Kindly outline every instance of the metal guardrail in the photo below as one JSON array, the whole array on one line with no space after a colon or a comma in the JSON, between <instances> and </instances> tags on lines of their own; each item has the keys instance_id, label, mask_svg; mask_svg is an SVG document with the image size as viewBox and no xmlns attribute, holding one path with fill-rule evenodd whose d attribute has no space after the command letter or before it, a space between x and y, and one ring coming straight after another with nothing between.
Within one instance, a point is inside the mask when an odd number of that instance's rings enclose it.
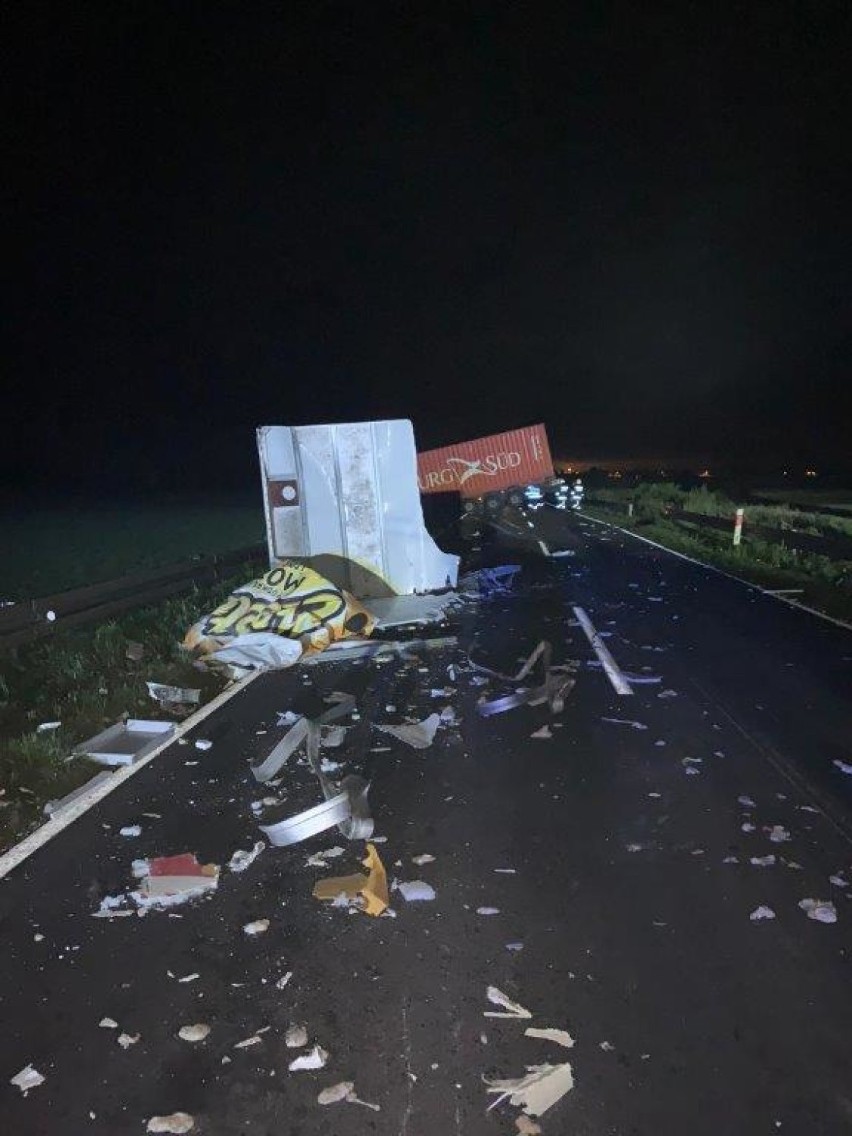
<instances>
[{"instance_id":1,"label":"metal guardrail","mask_svg":"<svg viewBox=\"0 0 852 1136\"><path fill-rule=\"evenodd\" d=\"M749 521L747 508L742 532L743 540L750 538L783 545L792 550L812 553L838 560L852 560L852 540L839 534L831 537L804 533L793 530L772 528L753 524ZM734 517L723 517L674 509L661 512L661 518L733 533ZM591 498L587 502L597 507L625 513L625 506L618 502Z\"/></svg>"},{"instance_id":2,"label":"metal guardrail","mask_svg":"<svg viewBox=\"0 0 852 1136\"><path fill-rule=\"evenodd\" d=\"M242 564L266 562L268 554L265 542L228 552L177 563L157 569L22 602L0 610L0 647L12 647L50 635L62 629L100 620L180 594L199 584L211 584L221 579L227 569Z\"/></svg>"}]
</instances>

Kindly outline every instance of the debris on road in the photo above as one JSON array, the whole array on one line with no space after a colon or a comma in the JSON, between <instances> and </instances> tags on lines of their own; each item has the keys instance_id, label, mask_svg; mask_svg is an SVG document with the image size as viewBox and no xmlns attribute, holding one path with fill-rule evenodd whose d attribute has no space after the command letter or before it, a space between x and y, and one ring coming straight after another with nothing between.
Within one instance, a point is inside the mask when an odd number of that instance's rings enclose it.
<instances>
[{"instance_id":1,"label":"debris on road","mask_svg":"<svg viewBox=\"0 0 852 1136\"><path fill-rule=\"evenodd\" d=\"M499 1094L496 1100L488 1107L490 1111L508 1098L512 1105L521 1107L527 1116L537 1117L542 1115L574 1087L571 1064L565 1063L559 1065L541 1064L527 1067L527 1073L522 1077L490 1080L485 1078L488 1093Z\"/></svg>"},{"instance_id":2,"label":"debris on road","mask_svg":"<svg viewBox=\"0 0 852 1136\"><path fill-rule=\"evenodd\" d=\"M139 892L132 893L132 898L140 905L170 905L216 889L219 876L219 866L214 864L199 864L195 853L183 853L177 855L138 862L148 868L142 878Z\"/></svg>"},{"instance_id":3,"label":"debris on road","mask_svg":"<svg viewBox=\"0 0 852 1136\"><path fill-rule=\"evenodd\" d=\"M632 728L636 730L647 730L647 725L635 720L629 720L612 717L602 717L600 721L607 723L624 725Z\"/></svg>"},{"instance_id":4,"label":"debris on road","mask_svg":"<svg viewBox=\"0 0 852 1136\"><path fill-rule=\"evenodd\" d=\"M259 919L248 923L243 926L243 932L248 936L252 937L260 935L266 932L270 925L270 919Z\"/></svg>"},{"instance_id":5,"label":"debris on road","mask_svg":"<svg viewBox=\"0 0 852 1136\"><path fill-rule=\"evenodd\" d=\"M174 1136L180 1136L193 1130L195 1126L194 1118L188 1113L180 1111L164 1116L154 1116L149 1119L146 1129L147 1133L170 1134Z\"/></svg>"},{"instance_id":6,"label":"debris on road","mask_svg":"<svg viewBox=\"0 0 852 1136\"><path fill-rule=\"evenodd\" d=\"M484 1011L483 1016L501 1019L532 1019L532 1013L518 1003L512 1000L495 986L489 986L486 992L488 1000L494 1005L502 1007L505 1012L489 1011Z\"/></svg>"},{"instance_id":7,"label":"debris on road","mask_svg":"<svg viewBox=\"0 0 852 1136\"><path fill-rule=\"evenodd\" d=\"M204 738L197 738L194 743L195 748L201 751L206 751L212 748L213 744L212 740Z\"/></svg>"},{"instance_id":8,"label":"debris on road","mask_svg":"<svg viewBox=\"0 0 852 1136\"><path fill-rule=\"evenodd\" d=\"M317 1100L320 1105L326 1105L343 1102L359 1104L377 1112L381 1110L379 1105L364 1101L357 1097L354 1088L354 1082L341 1082L322 1090L318 1095Z\"/></svg>"},{"instance_id":9,"label":"debris on road","mask_svg":"<svg viewBox=\"0 0 852 1136\"><path fill-rule=\"evenodd\" d=\"M819 899L807 898L800 901L798 906L806 913L809 919L827 924L832 924L837 922L837 912L834 903L830 901Z\"/></svg>"},{"instance_id":10,"label":"debris on road","mask_svg":"<svg viewBox=\"0 0 852 1136\"><path fill-rule=\"evenodd\" d=\"M542 1130L540 1126L523 1113L515 1118L515 1125L519 1136L541 1136Z\"/></svg>"},{"instance_id":11,"label":"debris on road","mask_svg":"<svg viewBox=\"0 0 852 1136\"><path fill-rule=\"evenodd\" d=\"M525 1030L525 1036L554 1042L566 1048L574 1047L575 1041L567 1031L553 1028L543 1028L527 1027Z\"/></svg>"},{"instance_id":12,"label":"debris on road","mask_svg":"<svg viewBox=\"0 0 852 1136\"><path fill-rule=\"evenodd\" d=\"M125 826L119 829L119 835L128 838L135 838L140 836L142 832L141 826L137 824L138 825L133 825Z\"/></svg>"},{"instance_id":13,"label":"debris on road","mask_svg":"<svg viewBox=\"0 0 852 1136\"><path fill-rule=\"evenodd\" d=\"M769 907L765 905L760 905L750 913L749 919L754 922L776 919L775 912Z\"/></svg>"},{"instance_id":14,"label":"debris on road","mask_svg":"<svg viewBox=\"0 0 852 1136\"><path fill-rule=\"evenodd\" d=\"M776 857L772 853L761 857L751 857L750 862L753 866L764 867L774 866L776 863Z\"/></svg>"},{"instance_id":15,"label":"debris on road","mask_svg":"<svg viewBox=\"0 0 852 1136\"><path fill-rule=\"evenodd\" d=\"M791 840L790 832L782 825L778 824L763 829L767 832L769 840L774 843L783 843Z\"/></svg>"},{"instance_id":16,"label":"debris on road","mask_svg":"<svg viewBox=\"0 0 852 1136\"><path fill-rule=\"evenodd\" d=\"M262 1043L262 1038L259 1033L250 1036L235 1044L233 1048L240 1049L246 1049Z\"/></svg>"},{"instance_id":17,"label":"debris on road","mask_svg":"<svg viewBox=\"0 0 852 1136\"><path fill-rule=\"evenodd\" d=\"M306 1027L301 1024L291 1024L287 1029L285 1035L285 1045L289 1048L301 1048L307 1045L308 1041L308 1036Z\"/></svg>"},{"instance_id":18,"label":"debris on road","mask_svg":"<svg viewBox=\"0 0 852 1136\"><path fill-rule=\"evenodd\" d=\"M412 863L418 866L422 866L426 864L435 862L436 858L431 854L425 853L412 857Z\"/></svg>"},{"instance_id":19,"label":"debris on road","mask_svg":"<svg viewBox=\"0 0 852 1136\"><path fill-rule=\"evenodd\" d=\"M257 858L266 846L264 841L257 841L250 851L237 850L233 853L228 865L229 870L233 872L240 873L246 870Z\"/></svg>"},{"instance_id":20,"label":"debris on road","mask_svg":"<svg viewBox=\"0 0 852 1136\"><path fill-rule=\"evenodd\" d=\"M848 763L838 759L834 759L833 763L843 774L852 775L852 763Z\"/></svg>"},{"instance_id":21,"label":"debris on road","mask_svg":"<svg viewBox=\"0 0 852 1136\"><path fill-rule=\"evenodd\" d=\"M100 1028L113 1029L118 1029L118 1023L113 1019L109 1017L105 1017L98 1023Z\"/></svg>"},{"instance_id":22,"label":"debris on road","mask_svg":"<svg viewBox=\"0 0 852 1136\"><path fill-rule=\"evenodd\" d=\"M548 740L553 739L553 733L549 726L544 725L529 736L533 739Z\"/></svg>"},{"instance_id":23,"label":"debris on road","mask_svg":"<svg viewBox=\"0 0 852 1136\"><path fill-rule=\"evenodd\" d=\"M483 699L477 703L477 713L484 718L511 710L522 705L538 706L546 703L552 715L563 712L565 699L575 685L574 673L579 665L574 661L558 665L551 664L552 648L548 641L542 639L515 675L507 675L473 662L469 654L468 661L471 669L478 674L516 687L514 693L490 700ZM541 681L539 685L532 687L519 686L535 669L540 663Z\"/></svg>"},{"instance_id":24,"label":"debris on road","mask_svg":"<svg viewBox=\"0 0 852 1136\"><path fill-rule=\"evenodd\" d=\"M323 1068L327 1062L329 1055L320 1045L315 1044L309 1052L296 1058L290 1063L288 1067L290 1071L309 1071Z\"/></svg>"},{"instance_id":25,"label":"debris on road","mask_svg":"<svg viewBox=\"0 0 852 1136\"><path fill-rule=\"evenodd\" d=\"M477 909L476 913L481 916L492 916L500 914L500 909L488 906L482 906Z\"/></svg>"},{"instance_id":26,"label":"debris on road","mask_svg":"<svg viewBox=\"0 0 852 1136\"><path fill-rule=\"evenodd\" d=\"M211 1027L203 1022L194 1024L182 1026L178 1032L178 1037L183 1040L192 1043L204 1041L211 1031Z\"/></svg>"},{"instance_id":27,"label":"debris on road","mask_svg":"<svg viewBox=\"0 0 852 1136\"><path fill-rule=\"evenodd\" d=\"M136 1044L140 1040L141 1036L140 1034L133 1035L123 1032L116 1039L118 1044L125 1050Z\"/></svg>"},{"instance_id":28,"label":"debris on road","mask_svg":"<svg viewBox=\"0 0 852 1136\"><path fill-rule=\"evenodd\" d=\"M440 715L435 713L420 722L396 725L375 723L376 729L395 737L415 749L424 749L432 745L440 720Z\"/></svg>"},{"instance_id":29,"label":"debris on road","mask_svg":"<svg viewBox=\"0 0 852 1136\"><path fill-rule=\"evenodd\" d=\"M384 866L373 844L368 842L367 855L363 863L369 874L355 873L348 876L324 878L316 883L313 890L313 895L316 899L335 901L342 895L351 901L363 901L358 903L359 909L372 916L380 916L389 905L388 883Z\"/></svg>"},{"instance_id":30,"label":"debris on road","mask_svg":"<svg viewBox=\"0 0 852 1136\"><path fill-rule=\"evenodd\" d=\"M339 846L335 846L329 849L312 854L305 863L305 867L311 867L324 868L328 867L327 861L338 857L344 854L345 849Z\"/></svg>"},{"instance_id":31,"label":"debris on road","mask_svg":"<svg viewBox=\"0 0 852 1136\"><path fill-rule=\"evenodd\" d=\"M752 798L746 795L742 795L738 797L738 803L745 808L749 808L751 809L756 808L756 805Z\"/></svg>"},{"instance_id":32,"label":"debris on road","mask_svg":"<svg viewBox=\"0 0 852 1136\"><path fill-rule=\"evenodd\" d=\"M36 1070L32 1064L28 1064L18 1073L10 1079L10 1083L20 1089L22 1094L26 1097L29 1091L39 1086L44 1083L46 1078Z\"/></svg>"},{"instance_id":33,"label":"debris on road","mask_svg":"<svg viewBox=\"0 0 852 1136\"><path fill-rule=\"evenodd\" d=\"M395 884L394 889L400 892L407 902L426 901L430 901L436 899L436 894L434 888L426 882L417 880L415 881L404 881Z\"/></svg>"}]
</instances>

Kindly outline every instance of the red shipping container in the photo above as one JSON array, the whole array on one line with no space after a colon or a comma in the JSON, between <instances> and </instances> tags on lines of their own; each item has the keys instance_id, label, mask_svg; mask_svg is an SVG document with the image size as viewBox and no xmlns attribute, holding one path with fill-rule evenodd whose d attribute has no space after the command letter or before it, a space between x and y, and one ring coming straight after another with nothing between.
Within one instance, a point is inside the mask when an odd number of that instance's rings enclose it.
<instances>
[{"instance_id":1,"label":"red shipping container","mask_svg":"<svg viewBox=\"0 0 852 1136\"><path fill-rule=\"evenodd\" d=\"M545 426L538 424L418 454L418 480L421 493L456 492L467 498L482 496L490 491L536 483L555 476Z\"/></svg>"}]
</instances>

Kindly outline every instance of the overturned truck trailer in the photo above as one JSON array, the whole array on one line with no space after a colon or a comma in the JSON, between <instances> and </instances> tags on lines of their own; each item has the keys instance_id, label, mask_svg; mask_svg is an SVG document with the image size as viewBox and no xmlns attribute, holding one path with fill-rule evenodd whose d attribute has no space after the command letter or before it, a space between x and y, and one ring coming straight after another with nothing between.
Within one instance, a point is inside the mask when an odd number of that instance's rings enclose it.
<instances>
[{"instance_id":1,"label":"overturned truck trailer","mask_svg":"<svg viewBox=\"0 0 852 1136\"><path fill-rule=\"evenodd\" d=\"M409 594L455 586L459 559L440 550L425 527L418 489L416 451L412 423L406 419L371 422L300 426L261 426L257 432L270 567L284 559L306 561L330 581L362 598Z\"/></svg>"},{"instance_id":2,"label":"overturned truck trailer","mask_svg":"<svg viewBox=\"0 0 852 1136\"><path fill-rule=\"evenodd\" d=\"M544 487L556 480L545 427L542 423L420 453L417 460L419 490L424 494L455 492L460 494L466 512L482 510L487 514L497 514L506 504L519 507L526 503L529 487Z\"/></svg>"}]
</instances>

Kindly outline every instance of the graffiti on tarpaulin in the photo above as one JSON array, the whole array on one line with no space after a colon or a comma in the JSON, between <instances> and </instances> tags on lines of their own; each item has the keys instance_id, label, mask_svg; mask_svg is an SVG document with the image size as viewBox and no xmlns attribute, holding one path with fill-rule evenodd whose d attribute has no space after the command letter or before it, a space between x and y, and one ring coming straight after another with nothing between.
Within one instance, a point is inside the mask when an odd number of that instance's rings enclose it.
<instances>
[{"instance_id":1,"label":"graffiti on tarpaulin","mask_svg":"<svg viewBox=\"0 0 852 1136\"><path fill-rule=\"evenodd\" d=\"M341 633L357 633L365 627L367 620L366 614L350 597L308 566L289 561L280 564L258 579L238 588L218 607L201 620L195 629L196 638L225 639L255 632L271 632L295 638L332 628Z\"/></svg>"}]
</instances>

